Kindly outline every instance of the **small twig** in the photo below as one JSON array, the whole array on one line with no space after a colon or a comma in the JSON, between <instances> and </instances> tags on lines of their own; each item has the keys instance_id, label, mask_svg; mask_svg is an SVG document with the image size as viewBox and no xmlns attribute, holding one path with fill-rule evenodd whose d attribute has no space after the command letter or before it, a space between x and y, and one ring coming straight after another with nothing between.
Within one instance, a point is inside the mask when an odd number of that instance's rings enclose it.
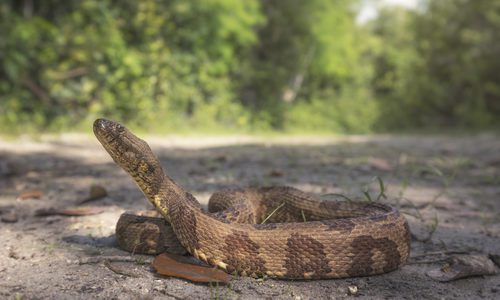
<instances>
[{"instance_id":1,"label":"small twig","mask_svg":"<svg viewBox=\"0 0 500 300\"><path fill-rule=\"evenodd\" d=\"M416 259L424 257L442 255L463 254L469 254L470 252L462 250L450 250L448 251L437 251L429 252L417 255L410 257L412 259Z\"/></svg>"},{"instance_id":2,"label":"small twig","mask_svg":"<svg viewBox=\"0 0 500 300\"><path fill-rule=\"evenodd\" d=\"M427 207L431 205L431 203L429 202L424 202L426 203L416 204L401 204L400 206L403 208L412 208L417 210L421 210L426 208ZM408 199L404 198L402 199L405 200L411 203L412 202Z\"/></svg>"},{"instance_id":3,"label":"small twig","mask_svg":"<svg viewBox=\"0 0 500 300\"><path fill-rule=\"evenodd\" d=\"M104 260L104 265L109 269L115 273L118 274L136 278L140 276L134 272L129 271L119 267L112 265L110 261L108 260Z\"/></svg>"},{"instance_id":4,"label":"small twig","mask_svg":"<svg viewBox=\"0 0 500 300\"><path fill-rule=\"evenodd\" d=\"M285 205L285 202L282 202L279 206L270 213L261 223L262 224L263 224L277 211Z\"/></svg>"},{"instance_id":5,"label":"small twig","mask_svg":"<svg viewBox=\"0 0 500 300\"><path fill-rule=\"evenodd\" d=\"M469 251L457 250L451 250L447 251L439 251L429 252L418 255L416 255L409 258L413 261L407 263L412 265L415 264L431 264L444 262L448 260L449 259L449 255L464 254L470 254L470 252ZM420 261L417 259L431 256L441 256L439 255L445 256L447 257L437 258L439 259L421 260Z\"/></svg>"},{"instance_id":6,"label":"small twig","mask_svg":"<svg viewBox=\"0 0 500 300\"><path fill-rule=\"evenodd\" d=\"M92 264L101 263L106 261L111 262L132 262L136 263L140 262L145 263L150 263L152 262L152 258L133 257L131 256L92 256L94 257L89 257L83 258L78 261L79 264Z\"/></svg>"},{"instance_id":7,"label":"small twig","mask_svg":"<svg viewBox=\"0 0 500 300\"><path fill-rule=\"evenodd\" d=\"M409 265L422 264L430 264L439 263L443 262L447 260L447 258L444 258L440 259L430 260L418 261L414 261L408 262Z\"/></svg>"}]
</instances>

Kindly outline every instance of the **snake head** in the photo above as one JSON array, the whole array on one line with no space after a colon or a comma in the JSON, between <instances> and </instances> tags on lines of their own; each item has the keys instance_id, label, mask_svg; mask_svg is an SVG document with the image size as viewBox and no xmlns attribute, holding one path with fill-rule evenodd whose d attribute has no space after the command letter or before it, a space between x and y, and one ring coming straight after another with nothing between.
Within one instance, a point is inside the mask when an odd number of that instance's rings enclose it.
<instances>
[{"instance_id":1,"label":"snake head","mask_svg":"<svg viewBox=\"0 0 500 300\"><path fill-rule=\"evenodd\" d=\"M136 136L122 125L117 122L105 119L98 119L94 122L93 129L94 133L97 138L116 163L119 165L133 176L137 176L138 174L151 173L153 169L159 167L159 163L157 159L153 154L147 143Z\"/></svg>"},{"instance_id":2,"label":"snake head","mask_svg":"<svg viewBox=\"0 0 500 300\"><path fill-rule=\"evenodd\" d=\"M127 129L119 123L105 119L101 118L94 121L93 129L94 133L100 142L108 144L114 140L120 135L124 133Z\"/></svg>"},{"instance_id":3,"label":"snake head","mask_svg":"<svg viewBox=\"0 0 500 300\"><path fill-rule=\"evenodd\" d=\"M94 123L93 130L98 140L116 163L133 177L135 181L149 200L165 218L169 219L168 210L168 204L160 192L164 188L176 188L175 184L164 174L159 160L153 153L149 146L146 142L139 138L119 123L110 120L102 119L97 119ZM178 193L184 192L180 187Z\"/></svg>"},{"instance_id":4,"label":"snake head","mask_svg":"<svg viewBox=\"0 0 500 300\"><path fill-rule=\"evenodd\" d=\"M98 119L94 121L93 130L95 135L99 141L111 156L117 163L121 163L115 159L117 155L121 155L124 153L116 153L119 152L125 151L124 146L128 145L124 142L124 138L126 138L126 134L131 135L131 133L122 125L116 122L110 120L104 119Z\"/></svg>"}]
</instances>

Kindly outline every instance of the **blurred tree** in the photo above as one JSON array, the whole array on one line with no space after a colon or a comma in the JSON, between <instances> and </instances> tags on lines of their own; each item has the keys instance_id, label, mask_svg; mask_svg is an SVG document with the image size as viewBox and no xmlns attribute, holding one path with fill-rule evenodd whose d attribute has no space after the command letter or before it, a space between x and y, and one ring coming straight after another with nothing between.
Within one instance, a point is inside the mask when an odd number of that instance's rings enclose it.
<instances>
[{"instance_id":1,"label":"blurred tree","mask_svg":"<svg viewBox=\"0 0 500 300\"><path fill-rule=\"evenodd\" d=\"M85 125L98 116L112 117L140 127L152 126L166 130L240 128L344 132L368 132L376 126L380 130L429 127L466 127L484 128L500 125L500 59L500 2L493 0L426 0L419 10L387 9L365 27L354 21L361 0L291 0L287 1L271 0L141 0L105 0L65 1L3 0L0 5L0 128L23 130L27 127L55 130Z\"/></svg>"},{"instance_id":2,"label":"blurred tree","mask_svg":"<svg viewBox=\"0 0 500 300\"><path fill-rule=\"evenodd\" d=\"M419 74L425 74L426 79L417 81L410 86L414 91L417 100L410 103L410 108L415 112L417 124L428 124L436 126L462 126L485 127L495 124L500 125L500 59L500 2L495 0L436 0L429 1L427 12L417 15L415 26L417 45L417 53L422 58L421 63L416 65L414 73Z\"/></svg>"},{"instance_id":3,"label":"blurred tree","mask_svg":"<svg viewBox=\"0 0 500 300\"><path fill-rule=\"evenodd\" d=\"M381 100L382 116L381 124L387 128L406 126L407 128L424 127L432 128L459 127L485 128L500 124L500 75L497 70L500 66L500 49L498 41L500 40L500 2L493 0L429 0L421 11L413 12L404 12L400 10L385 11L372 25L373 30L383 44L375 59L376 71L374 86L377 96Z\"/></svg>"},{"instance_id":4,"label":"blurred tree","mask_svg":"<svg viewBox=\"0 0 500 300\"><path fill-rule=\"evenodd\" d=\"M409 101L410 95L406 85L412 82L419 75L414 73L413 69L420 59L416 52L416 44L415 35L413 29L414 16L415 12L399 7L386 7L381 10L377 19L371 22L369 26L376 38L373 43L370 53L371 59L374 69L374 74L371 82L371 86L376 97L379 103L380 117L376 125L380 129L391 129L392 126L406 125L413 117L406 104Z\"/></svg>"},{"instance_id":5,"label":"blurred tree","mask_svg":"<svg viewBox=\"0 0 500 300\"><path fill-rule=\"evenodd\" d=\"M367 34L358 29L355 22L354 6L358 1L347 0L337 1L325 1L319 0L303 1L295 0L287 1L270 0L262 2L264 12L267 18L267 23L259 32L259 43L254 50L251 62L252 69L243 80L242 102L253 111L255 117L274 128L282 129L287 127L331 131L366 131L370 126L376 114L376 104L370 96L367 84L372 70L362 56L367 44L362 40L368 38Z\"/></svg>"},{"instance_id":6,"label":"blurred tree","mask_svg":"<svg viewBox=\"0 0 500 300\"><path fill-rule=\"evenodd\" d=\"M168 125L174 128L190 122L201 122L204 126L217 125L246 125L248 118L234 97L231 77L240 71L239 65L249 46L256 42L255 26L263 21L257 0L243 1L221 0L195 1L114 1L110 0L94 1L12 1L0 3L0 61L0 124L30 124L40 128L60 128L104 115L145 126L160 116L169 119Z\"/></svg>"}]
</instances>

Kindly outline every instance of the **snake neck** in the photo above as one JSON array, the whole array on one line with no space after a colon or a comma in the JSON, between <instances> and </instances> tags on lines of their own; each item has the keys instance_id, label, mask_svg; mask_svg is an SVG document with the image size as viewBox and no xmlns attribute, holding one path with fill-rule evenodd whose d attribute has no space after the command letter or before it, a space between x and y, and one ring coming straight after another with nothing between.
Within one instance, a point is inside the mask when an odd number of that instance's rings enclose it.
<instances>
[{"instance_id":1,"label":"snake neck","mask_svg":"<svg viewBox=\"0 0 500 300\"><path fill-rule=\"evenodd\" d=\"M157 181L143 187L139 185L147 197L164 218L166 218L171 224L172 214L182 214L188 211L196 210L201 211L201 206L194 196L185 190L168 176L162 172L161 182ZM159 186L158 191L153 187Z\"/></svg>"}]
</instances>

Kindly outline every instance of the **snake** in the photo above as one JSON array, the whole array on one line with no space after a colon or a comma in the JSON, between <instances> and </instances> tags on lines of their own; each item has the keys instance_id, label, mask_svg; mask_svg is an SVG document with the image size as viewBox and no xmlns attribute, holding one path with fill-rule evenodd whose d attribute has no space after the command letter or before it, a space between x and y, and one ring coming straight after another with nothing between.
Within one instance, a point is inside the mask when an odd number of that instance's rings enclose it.
<instances>
[{"instance_id":1,"label":"snake","mask_svg":"<svg viewBox=\"0 0 500 300\"><path fill-rule=\"evenodd\" d=\"M132 251L142 248L147 252L169 250L164 245L166 240L172 239L175 246L170 249L176 251L186 251L203 262L229 273L258 278L266 277L282 279L320 279L368 276L390 272L399 269L407 262L410 251L410 232L407 220L396 208L374 201L335 200L322 198L289 186L253 187L241 189L227 189L214 192L209 201L208 210L204 209L195 197L165 173L160 162L147 143L118 122L100 118L93 123L93 130L98 140L114 161L131 176L155 209L156 215L139 215L126 212L117 223L116 233L119 244Z\"/></svg>"}]
</instances>

